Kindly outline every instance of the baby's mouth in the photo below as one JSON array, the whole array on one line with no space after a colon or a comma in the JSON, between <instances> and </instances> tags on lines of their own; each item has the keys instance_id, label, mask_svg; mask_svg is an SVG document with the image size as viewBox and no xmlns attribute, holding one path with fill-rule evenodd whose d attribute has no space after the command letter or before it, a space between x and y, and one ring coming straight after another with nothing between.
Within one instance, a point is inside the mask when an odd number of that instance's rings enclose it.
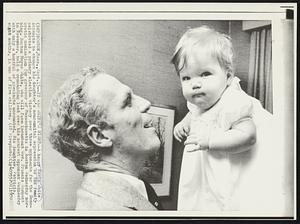
<instances>
[{"instance_id":1,"label":"baby's mouth","mask_svg":"<svg viewBox=\"0 0 300 224\"><path fill-rule=\"evenodd\" d=\"M195 98L205 96L205 93L195 93L197 94L193 94L192 97Z\"/></svg>"}]
</instances>

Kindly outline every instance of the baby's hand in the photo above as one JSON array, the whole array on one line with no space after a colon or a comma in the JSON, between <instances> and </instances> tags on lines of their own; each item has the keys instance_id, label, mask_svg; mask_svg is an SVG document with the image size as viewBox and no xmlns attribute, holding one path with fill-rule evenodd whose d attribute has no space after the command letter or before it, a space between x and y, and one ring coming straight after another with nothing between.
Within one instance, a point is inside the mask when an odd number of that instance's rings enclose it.
<instances>
[{"instance_id":1,"label":"baby's hand","mask_svg":"<svg viewBox=\"0 0 300 224\"><path fill-rule=\"evenodd\" d=\"M195 135L189 135L184 143L184 145L188 146L187 148L187 152L192 152L200 150L208 150L209 148L209 141L207 137L207 139L201 138Z\"/></svg>"},{"instance_id":2,"label":"baby's hand","mask_svg":"<svg viewBox=\"0 0 300 224\"><path fill-rule=\"evenodd\" d=\"M180 143L183 139L183 138L187 137L190 130L190 127L189 122L184 121L183 119L182 121L177 124L174 129L174 136Z\"/></svg>"}]
</instances>

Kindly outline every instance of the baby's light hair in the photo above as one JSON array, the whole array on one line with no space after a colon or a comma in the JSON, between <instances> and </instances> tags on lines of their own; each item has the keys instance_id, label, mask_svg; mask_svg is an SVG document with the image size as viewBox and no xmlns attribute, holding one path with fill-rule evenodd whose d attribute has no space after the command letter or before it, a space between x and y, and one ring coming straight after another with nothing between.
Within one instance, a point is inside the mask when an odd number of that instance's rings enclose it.
<instances>
[{"instance_id":1,"label":"baby's light hair","mask_svg":"<svg viewBox=\"0 0 300 224\"><path fill-rule=\"evenodd\" d=\"M224 70L228 74L233 75L233 49L231 39L228 35L220 33L211 28L207 26L202 26L195 28L189 28L183 35L176 46L175 51L172 57L171 61L174 65L178 75L179 75L180 71L187 66L187 63L192 52L198 51L197 52L201 53L201 49L207 50L211 53L213 57L216 57L220 65Z\"/></svg>"}]
</instances>

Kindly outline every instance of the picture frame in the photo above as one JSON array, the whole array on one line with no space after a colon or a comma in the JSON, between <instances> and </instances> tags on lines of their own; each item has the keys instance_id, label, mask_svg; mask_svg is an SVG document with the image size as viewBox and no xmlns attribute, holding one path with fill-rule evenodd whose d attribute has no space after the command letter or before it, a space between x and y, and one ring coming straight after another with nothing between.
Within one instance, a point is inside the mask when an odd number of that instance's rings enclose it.
<instances>
[{"instance_id":1,"label":"picture frame","mask_svg":"<svg viewBox=\"0 0 300 224\"><path fill-rule=\"evenodd\" d=\"M175 111L175 107L163 105L159 105L151 105L151 107L147 113L151 115L153 119L153 125L159 138L161 142L160 148L152 155L145 161L145 165L142 172L142 178L149 182L156 192L158 196L169 196L170 192L171 170L172 155L173 143L173 134Z\"/></svg>"}]
</instances>

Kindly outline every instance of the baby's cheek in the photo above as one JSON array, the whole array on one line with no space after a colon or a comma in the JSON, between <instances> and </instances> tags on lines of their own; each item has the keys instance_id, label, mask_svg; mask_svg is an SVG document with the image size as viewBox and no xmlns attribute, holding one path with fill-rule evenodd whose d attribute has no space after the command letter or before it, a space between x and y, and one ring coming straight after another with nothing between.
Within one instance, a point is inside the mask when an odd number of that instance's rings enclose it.
<instances>
[{"instance_id":1,"label":"baby's cheek","mask_svg":"<svg viewBox=\"0 0 300 224\"><path fill-rule=\"evenodd\" d=\"M184 92L183 93L183 94L185 98L186 99L190 101L191 99L192 101L192 96L191 92L187 91L186 91Z\"/></svg>"},{"instance_id":2,"label":"baby's cheek","mask_svg":"<svg viewBox=\"0 0 300 224\"><path fill-rule=\"evenodd\" d=\"M185 97L189 97L190 93L190 91L188 90L189 89L183 86L182 87L182 92Z\"/></svg>"}]
</instances>

